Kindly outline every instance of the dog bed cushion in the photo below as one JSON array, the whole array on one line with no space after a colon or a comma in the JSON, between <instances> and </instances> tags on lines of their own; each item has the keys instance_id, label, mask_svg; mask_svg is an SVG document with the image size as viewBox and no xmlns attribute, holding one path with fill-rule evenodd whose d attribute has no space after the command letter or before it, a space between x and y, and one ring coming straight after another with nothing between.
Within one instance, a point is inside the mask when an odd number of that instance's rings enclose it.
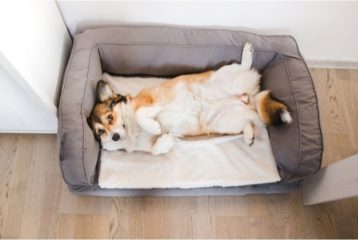
<instances>
[{"instance_id":1,"label":"dog bed cushion","mask_svg":"<svg viewBox=\"0 0 358 240\"><path fill-rule=\"evenodd\" d=\"M72 191L79 193L116 195L129 194L130 190L122 191L118 189L109 190L101 188L97 185L97 178L101 163L100 149L87 122L87 118L90 114L96 99L96 85L105 71L116 75L146 75L161 77L200 72L210 69L217 69L222 65L241 61L241 51L245 42L251 42L255 50L253 66L262 73L262 89L269 89L277 99L287 103L294 121L290 126L280 127L273 126L268 128L271 147L281 179L280 183L246 186L226 189L229 193L240 192L268 192L287 186L317 171L320 166L323 147L316 96L310 73L298 49L296 41L291 36L262 36L248 32L212 29L205 29L162 26L120 26L90 29L74 36L74 44L64 77L59 107L59 131L58 135L60 154L60 165L64 179ZM212 195L219 191L221 195L224 190L212 189ZM170 192L170 190L162 190L155 193ZM147 189L139 194L150 193ZM204 191L202 188L194 191ZM138 190L130 192L137 194Z\"/></svg>"},{"instance_id":2,"label":"dog bed cushion","mask_svg":"<svg viewBox=\"0 0 358 240\"><path fill-rule=\"evenodd\" d=\"M134 189L139 188L191 188L221 186L221 187L236 186L276 182L280 180L275 161L272 153L266 128L263 125L255 130L257 135L253 146L249 146L241 139L242 135L225 137L217 137L208 139L192 140L180 140L176 145L173 150L166 154L155 156L148 153L139 152L129 153L121 151L109 152L111 151L102 151L98 185L103 188L130 188ZM157 86L167 80L158 78L142 78L114 77L104 74L103 79L109 83L114 91L125 95L128 94L135 96L142 88Z\"/></svg>"}]
</instances>

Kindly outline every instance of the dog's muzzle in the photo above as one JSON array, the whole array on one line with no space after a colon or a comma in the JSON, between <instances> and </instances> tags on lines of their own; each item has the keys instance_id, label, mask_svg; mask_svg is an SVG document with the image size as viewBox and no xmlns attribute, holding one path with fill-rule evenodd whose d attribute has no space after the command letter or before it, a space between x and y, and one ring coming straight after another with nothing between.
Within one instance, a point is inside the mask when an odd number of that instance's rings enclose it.
<instances>
[{"instance_id":1,"label":"dog's muzzle","mask_svg":"<svg viewBox=\"0 0 358 240\"><path fill-rule=\"evenodd\" d=\"M113 142L114 141L116 141L120 140L120 135L117 133L115 133L112 137Z\"/></svg>"}]
</instances>

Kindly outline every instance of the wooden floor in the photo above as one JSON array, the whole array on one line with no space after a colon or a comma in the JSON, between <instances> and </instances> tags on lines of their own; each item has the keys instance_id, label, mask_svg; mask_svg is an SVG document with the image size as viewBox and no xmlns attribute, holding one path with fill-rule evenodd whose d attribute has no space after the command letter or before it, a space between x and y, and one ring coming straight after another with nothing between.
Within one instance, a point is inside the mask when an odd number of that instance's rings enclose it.
<instances>
[{"instance_id":1,"label":"wooden floor","mask_svg":"<svg viewBox=\"0 0 358 240\"><path fill-rule=\"evenodd\" d=\"M163 197L111 198L77 196L69 193L62 179L59 168L56 140L55 135L0 135L0 238L128 238L283 238L358 238L358 199L349 199L313 206L303 206L301 192L279 195L255 195L239 197L201 197L167 198ZM358 70L334 70L316 69L312 71L318 94L324 138L325 152L323 166L358 152Z\"/></svg>"}]
</instances>

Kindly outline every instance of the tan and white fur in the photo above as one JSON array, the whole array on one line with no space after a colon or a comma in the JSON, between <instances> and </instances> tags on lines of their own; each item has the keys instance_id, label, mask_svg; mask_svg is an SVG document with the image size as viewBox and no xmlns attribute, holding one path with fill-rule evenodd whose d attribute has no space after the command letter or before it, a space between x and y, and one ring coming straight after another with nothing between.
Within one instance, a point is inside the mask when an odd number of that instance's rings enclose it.
<instances>
[{"instance_id":1,"label":"tan and white fur","mask_svg":"<svg viewBox=\"0 0 358 240\"><path fill-rule=\"evenodd\" d=\"M95 135L102 145L103 149L110 150L145 151L156 155L168 152L173 148L178 138L202 135L233 135L243 133L245 142L249 145L254 144L256 126L266 124L274 124L278 122L290 123L292 119L285 105L271 98L269 91L259 92L260 74L255 70L251 68L253 59L253 49L251 44L246 43L243 49L241 64L234 63L222 67L215 71L209 71L196 74L182 75L169 80L157 87L142 90L136 97L124 96L114 93L107 82L100 81L97 88L99 102L95 106L89 119Z\"/></svg>"}]
</instances>

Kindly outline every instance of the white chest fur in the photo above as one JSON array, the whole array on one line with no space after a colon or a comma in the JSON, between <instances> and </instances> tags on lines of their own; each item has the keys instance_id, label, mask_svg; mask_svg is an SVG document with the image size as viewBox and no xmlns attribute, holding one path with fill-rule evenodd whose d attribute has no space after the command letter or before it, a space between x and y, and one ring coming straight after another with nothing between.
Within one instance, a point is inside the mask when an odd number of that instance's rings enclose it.
<instances>
[{"instance_id":1,"label":"white chest fur","mask_svg":"<svg viewBox=\"0 0 358 240\"><path fill-rule=\"evenodd\" d=\"M164 105L161 111L158 115L157 118L164 132L169 132L176 136L182 136L195 131L200 127L200 115L203 110L203 100L200 96L195 94L187 88L184 84L181 83L176 86L175 90L176 98L168 104Z\"/></svg>"}]
</instances>

